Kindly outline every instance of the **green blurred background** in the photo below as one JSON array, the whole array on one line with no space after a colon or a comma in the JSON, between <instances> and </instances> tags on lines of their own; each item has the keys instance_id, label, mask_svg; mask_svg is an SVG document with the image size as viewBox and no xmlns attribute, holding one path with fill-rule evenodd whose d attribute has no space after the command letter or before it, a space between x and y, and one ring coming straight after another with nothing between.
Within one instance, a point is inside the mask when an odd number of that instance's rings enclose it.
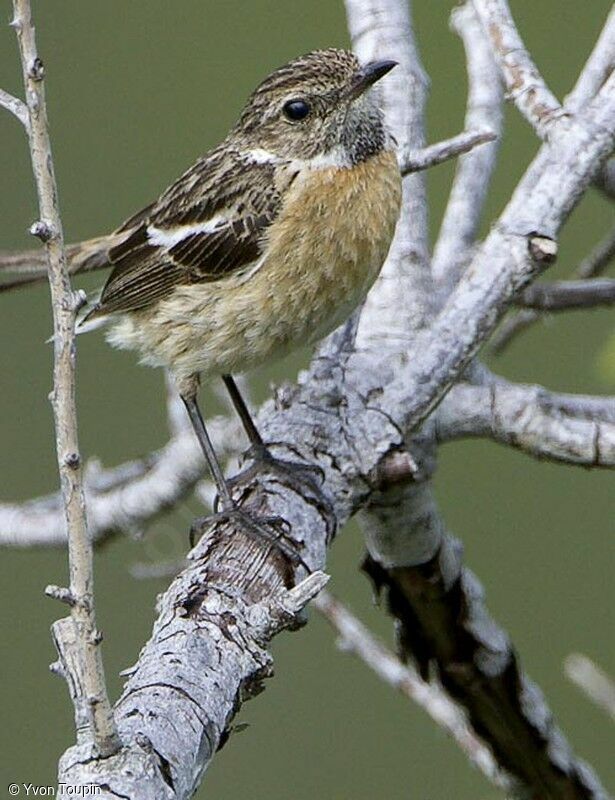
<instances>
[{"instance_id":1,"label":"green blurred background","mask_svg":"<svg viewBox=\"0 0 615 800\"><path fill-rule=\"evenodd\" d=\"M256 82L278 64L315 47L348 45L343 5L332 0L106 1L65 0L61 3L33 3L40 50L45 63L52 135L66 236L73 241L109 230L150 200L200 154L222 138ZM539 683L576 751L595 766L608 786L615 783L612 724L565 680L561 662L570 651L582 651L615 672L612 629L615 498L613 474L538 463L497 445L476 442L451 445L443 450L436 488L449 524L465 543L467 562L486 585L490 610L510 634L530 675ZM198 797L232 798L400 798L474 800L498 796L426 715L397 696L351 657L337 652L326 624L317 617L299 635L283 635L275 642L276 674L263 696L243 707L238 720L251 725L217 756ZM57 756L73 741L72 716L64 684L46 671L54 653L47 629L63 611L42 595L45 584L66 582L66 553L25 550L1 553L3 679L0 786L15 782L54 783ZM51 330L47 289L1 297L2 377L0 404L2 499L18 500L53 490L57 483L49 404L51 348L43 343ZM161 374L138 367L132 355L111 351L97 334L79 341L80 440L84 454L112 465L147 452L165 442L166 427ZM154 525L142 543L118 537L96 554L98 620L105 633L104 655L111 694L116 698L122 684L117 672L133 663L152 626L154 597L166 582L133 580L130 565L177 556L186 546L186 533L197 506L188 504ZM615 336L612 314L602 311L557 317L524 336L493 366L509 377L564 391L615 393ZM561 97L569 90L612 4L604 0L579 5L575 0L512 0L511 5L526 41L554 91ZM429 140L453 134L462 128L466 81L461 45L448 29L449 1L417 0L414 11L421 51L432 82L428 118ZM37 216L26 141L16 121L0 112L1 181L0 248L32 246L25 229ZM351 524L334 545L329 565L333 589L389 642L391 622L372 606L369 585L356 569L363 551L358 529ZM497 214L538 146L534 136L513 108L507 110L505 136L485 223ZM612 224L612 207L592 192L575 213L562 238L557 275L571 268ZM0 87L15 92L22 90L13 33L5 24L0 30ZM432 227L436 232L454 167L447 164L429 173ZM263 397L272 381L293 377L310 354L302 353L256 376L255 391ZM4 22L10 21L10 3L4 2ZM82 284L93 289L97 277Z\"/></svg>"}]
</instances>

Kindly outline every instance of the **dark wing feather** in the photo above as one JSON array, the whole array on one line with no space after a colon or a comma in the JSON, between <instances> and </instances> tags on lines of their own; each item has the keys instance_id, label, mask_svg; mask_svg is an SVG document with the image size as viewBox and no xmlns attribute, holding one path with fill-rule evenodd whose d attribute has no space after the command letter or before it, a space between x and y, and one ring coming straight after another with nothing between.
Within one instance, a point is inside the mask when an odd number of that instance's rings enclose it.
<instances>
[{"instance_id":1,"label":"dark wing feather","mask_svg":"<svg viewBox=\"0 0 615 800\"><path fill-rule=\"evenodd\" d=\"M127 238L109 251L109 258L114 268L103 290L98 304L88 317L100 316L112 312L142 309L169 295L176 286L221 279L248 267L262 255L266 231L278 214L281 202L275 179L275 168L272 164L251 162L239 153L218 149L199 161L162 195L160 200L134 221L139 224ZM216 216L221 221L212 230L189 233L170 247L153 243L147 231L151 226L159 232L172 232L182 226L205 224Z\"/></svg>"}]
</instances>

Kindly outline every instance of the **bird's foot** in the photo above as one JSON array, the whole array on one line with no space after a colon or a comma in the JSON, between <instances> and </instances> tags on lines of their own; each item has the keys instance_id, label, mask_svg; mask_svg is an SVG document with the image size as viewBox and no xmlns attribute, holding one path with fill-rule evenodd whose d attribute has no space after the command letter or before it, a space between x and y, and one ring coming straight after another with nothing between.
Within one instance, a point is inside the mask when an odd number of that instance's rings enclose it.
<instances>
[{"instance_id":1,"label":"bird's foot","mask_svg":"<svg viewBox=\"0 0 615 800\"><path fill-rule=\"evenodd\" d=\"M253 512L243 507L235 505L229 508L217 511L213 514L196 519L191 527L189 541L192 549L205 528L219 521L229 522L239 528L248 535L260 542L266 543L269 547L277 550L296 567L303 567L309 575L312 571L298 553L296 544L287 536L288 525L281 517L273 516L258 516Z\"/></svg>"},{"instance_id":2,"label":"bird's foot","mask_svg":"<svg viewBox=\"0 0 615 800\"><path fill-rule=\"evenodd\" d=\"M267 446L263 445L253 445L244 453L244 458L253 462L250 466L233 479L227 482L231 490L237 483L244 483L262 472L269 472L275 474L281 482L301 495L305 491L306 483L311 490L319 490L324 480L324 472L319 466L279 459L272 455Z\"/></svg>"}]
</instances>

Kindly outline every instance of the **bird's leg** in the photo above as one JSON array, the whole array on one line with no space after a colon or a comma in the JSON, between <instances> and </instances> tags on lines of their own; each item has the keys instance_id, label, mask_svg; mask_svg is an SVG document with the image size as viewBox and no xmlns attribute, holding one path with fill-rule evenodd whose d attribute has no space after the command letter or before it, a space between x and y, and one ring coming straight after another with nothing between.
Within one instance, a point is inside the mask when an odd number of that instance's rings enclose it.
<instances>
[{"instance_id":1,"label":"bird's leg","mask_svg":"<svg viewBox=\"0 0 615 800\"><path fill-rule=\"evenodd\" d=\"M314 484L313 473L316 473L322 482L323 474L319 467L277 459L270 452L257 429L245 402L234 379L230 374L221 376L226 387L233 405L241 421L251 445L247 454L255 463L257 468L259 464L283 476L286 481L297 487L298 483L308 481Z\"/></svg>"},{"instance_id":2,"label":"bird's leg","mask_svg":"<svg viewBox=\"0 0 615 800\"><path fill-rule=\"evenodd\" d=\"M179 392L208 465L215 482L222 510L213 517L224 518L235 518L246 532L276 548L292 562L303 567L310 573L310 570L298 554L292 542L288 544L283 541L286 537L278 529L279 520L259 520L252 517L248 511L239 507L232 498L229 484L225 478L208 433L196 398L199 379L193 376L189 381L179 385ZM194 546L195 532L204 520L196 520L190 533L190 545Z\"/></svg>"},{"instance_id":3,"label":"bird's leg","mask_svg":"<svg viewBox=\"0 0 615 800\"><path fill-rule=\"evenodd\" d=\"M220 464L218 460L197 402L196 392L185 394L179 393L186 408L194 430L214 480L223 511L228 511L236 507L232 497Z\"/></svg>"},{"instance_id":4,"label":"bird's leg","mask_svg":"<svg viewBox=\"0 0 615 800\"><path fill-rule=\"evenodd\" d=\"M266 449L265 445L256 427L246 404L233 377L229 374L225 374L222 378L228 392L233 405L241 421L252 447Z\"/></svg>"}]
</instances>

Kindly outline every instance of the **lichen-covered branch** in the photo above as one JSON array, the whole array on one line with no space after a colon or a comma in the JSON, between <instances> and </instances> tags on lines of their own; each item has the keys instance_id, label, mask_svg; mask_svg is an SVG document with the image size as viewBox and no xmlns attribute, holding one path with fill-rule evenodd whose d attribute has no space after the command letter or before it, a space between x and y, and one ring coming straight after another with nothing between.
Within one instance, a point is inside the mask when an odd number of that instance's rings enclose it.
<instances>
[{"instance_id":1,"label":"lichen-covered branch","mask_svg":"<svg viewBox=\"0 0 615 800\"><path fill-rule=\"evenodd\" d=\"M86 748L75 746L65 753L60 764L60 780L75 785L93 785L101 788L98 797L161 800L192 797L209 762L231 733L229 726L241 703L262 691L262 681L272 674L272 659L266 648L271 638L282 629L301 626L301 609L325 585L327 577L317 570L295 586L283 557L250 534L221 525L208 529L191 555L191 564L175 579L158 604L158 618L150 641L141 652L137 666L125 673L130 675L114 712L125 749L105 760L91 759ZM309 520L313 519L311 509L305 508Z\"/></svg>"},{"instance_id":2,"label":"lichen-covered branch","mask_svg":"<svg viewBox=\"0 0 615 800\"><path fill-rule=\"evenodd\" d=\"M615 73L586 108L583 116L565 124L555 141L543 146L518 185L511 199L439 315L427 331L423 332L413 345L419 357L409 360L407 364L385 388L381 396L391 417L399 422L402 429L415 426L427 416L475 354L480 344L489 336L510 303L520 290L552 263L557 251L556 240L559 230L587 187L594 173L612 151L615 144ZM361 376L361 383L370 383L374 374Z\"/></svg>"},{"instance_id":3,"label":"lichen-covered branch","mask_svg":"<svg viewBox=\"0 0 615 800\"><path fill-rule=\"evenodd\" d=\"M16 32L20 51L29 122L28 131L32 165L38 196L40 219L30 230L45 243L54 322L54 383L51 398L54 415L57 455L69 549L70 587L67 591L51 587L49 593L65 600L71 606L71 621L64 620L55 626L54 631L65 673L70 671L71 694L74 703L78 742L87 743L98 756L107 756L120 746L107 694L99 645L101 638L96 626L94 610L92 546L89 540L78 442L75 394L75 316L82 298L72 292L68 276L51 150L43 85L44 67L37 51L29 0L14 0L12 25Z\"/></svg>"}]
</instances>

